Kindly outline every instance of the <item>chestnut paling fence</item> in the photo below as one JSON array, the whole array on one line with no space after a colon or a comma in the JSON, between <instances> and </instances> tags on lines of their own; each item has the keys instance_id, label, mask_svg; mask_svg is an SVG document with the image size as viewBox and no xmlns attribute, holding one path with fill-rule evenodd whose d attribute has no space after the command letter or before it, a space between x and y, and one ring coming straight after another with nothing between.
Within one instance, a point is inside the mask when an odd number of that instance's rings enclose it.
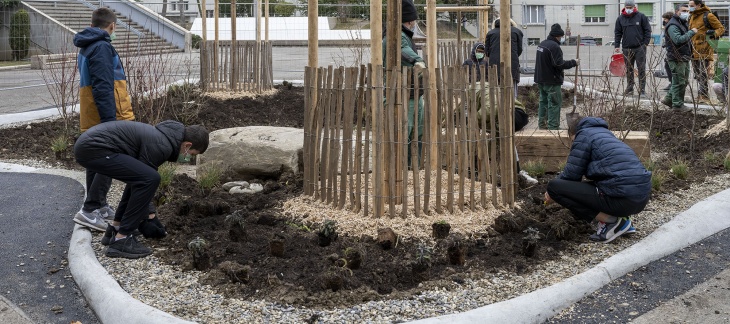
<instances>
[{"instance_id":1,"label":"chestnut paling fence","mask_svg":"<svg viewBox=\"0 0 730 324\"><path fill-rule=\"evenodd\" d=\"M411 214L454 212L456 208L462 211L514 203L515 181L513 107L513 85L502 86L497 83L497 67L491 67L489 72L482 66L481 75L489 75L489 80L475 81L467 67L453 65L436 69L435 75L429 75L427 68L404 68L384 76L383 66L363 66L357 67L306 67L305 74L304 176L304 193L339 209L348 209L377 217L385 215L406 217ZM424 89L423 134L415 126L409 143L408 108L411 89ZM430 78L436 78L437 102L431 102L428 95ZM412 120L418 120L418 109L411 109ZM428 153L435 144L438 153L433 157ZM437 125L435 134L429 127L433 120ZM477 109L480 107L498 107L494 109ZM504 79L511 80L508 70L507 74ZM500 181L500 190L495 184Z\"/></svg>"},{"instance_id":2,"label":"chestnut paling fence","mask_svg":"<svg viewBox=\"0 0 730 324\"><path fill-rule=\"evenodd\" d=\"M201 69L201 87L207 91L222 90L256 92L261 92L273 89L272 50L272 43L265 41L246 41L240 40L232 41L210 40L201 43L200 53Z\"/></svg>"}]
</instances>

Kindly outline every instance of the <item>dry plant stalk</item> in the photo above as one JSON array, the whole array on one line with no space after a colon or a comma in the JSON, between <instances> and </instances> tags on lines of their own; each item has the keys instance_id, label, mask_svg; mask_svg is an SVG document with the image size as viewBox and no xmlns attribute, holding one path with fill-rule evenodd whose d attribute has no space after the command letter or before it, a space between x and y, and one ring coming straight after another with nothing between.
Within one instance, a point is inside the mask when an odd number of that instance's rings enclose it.
<instances>
[{"instance_id":1,"label":"dry plant stalk","mask_svg":"<svg viewBox=\"0 0 730 324\"><path fill-rule=\"evenodd\" d=\"M72 133L71 128L73 124L71 119L75 118L75 107L78 103L79 99L79 79L77 55L75 48L70 48L73 41L69 40L65 42L59 59L41 68L41 74L51 96L52 100L60 115L64 125L64 132L63 136L68 136ZM47 43L46 47L49 47Z\"/></svg>"}]
</instances>

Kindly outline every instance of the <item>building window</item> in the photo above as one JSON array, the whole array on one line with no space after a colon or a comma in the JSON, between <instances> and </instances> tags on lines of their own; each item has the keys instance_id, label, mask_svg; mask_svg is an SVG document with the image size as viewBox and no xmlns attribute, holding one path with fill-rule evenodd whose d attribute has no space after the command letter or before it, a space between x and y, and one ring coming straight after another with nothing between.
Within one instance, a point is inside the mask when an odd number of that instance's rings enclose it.
<instances>
[{"instance_id":1,"label":"building window","mask_svg":"<svg viewBox=\"0 0 730 324\"><path fill-rule=\"evenodd\" d=\"M174 2L171 2L170 5L170 9L171 11L175 11L177 10L177 6L176 4L178 3Z\"/></svg>"},{"instance_id":2,"label":"building window","mask_svg":"<svg viewBox=\"0 0 730 324\"><path fill-rule=\"evenodd\" d=\"M606 23L606 5L585 5L584 8L585 23Z\"/></svg>"},{"instance_id":3,"label":"building window","mask_svg":"<svg viewBox=\"0 0 730 324\"><path fill-rule=\"evenodd\" d=\"M648 20L652 23L654 22L653 9L654 4L652 3L640 3L638 4L637 4L639 12L640 12L647 16Z\"/></svg>"},{"instance_id":4,"label":"building window","mask_svg":"<svg viewBox=\"0 0 730 324\"><path fill-rule=\"evenodd\" d=\"M540 44L540 38L528 38L527 41L528 46L536 46Z\"/></svg>"},{"instance_id":5,"label":"building window","mask_svg":"<svg viewBox=\"0 0 730 324\"><path fill-rule=\"evenodd\" d=\"M523 11L523 24L545 24L545 7L542 5L525 5Z\"/></svg>"}]
</instances>

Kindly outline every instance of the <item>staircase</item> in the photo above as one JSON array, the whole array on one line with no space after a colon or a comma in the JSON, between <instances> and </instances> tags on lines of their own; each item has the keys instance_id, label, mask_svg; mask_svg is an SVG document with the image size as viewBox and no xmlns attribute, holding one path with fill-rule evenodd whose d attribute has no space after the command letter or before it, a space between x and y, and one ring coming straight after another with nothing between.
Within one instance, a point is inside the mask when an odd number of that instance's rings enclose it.
<instances>
[{"instance_id":1,"label":"staircase","mask_svg":"<svg viewBox=\"0 0 730 324\"><path fill-rule=\"evenodd\" d=\"M116 34L117 38L114 40L113 45L121 57L182 52L185 50L177 47L136 23L120 13L115 11L117 18L132 28L128 29L122 24L117 24ZM93 10L82 2L74 0L46 1L32 0L23 2L51 17L72 30L79 32L91 25L91 17ZM99 1L90 1L86 1L96 7L99 7ZM141 37L134 31L129 29L135 29L141 36Z\"/></svg>"}]
</instances>

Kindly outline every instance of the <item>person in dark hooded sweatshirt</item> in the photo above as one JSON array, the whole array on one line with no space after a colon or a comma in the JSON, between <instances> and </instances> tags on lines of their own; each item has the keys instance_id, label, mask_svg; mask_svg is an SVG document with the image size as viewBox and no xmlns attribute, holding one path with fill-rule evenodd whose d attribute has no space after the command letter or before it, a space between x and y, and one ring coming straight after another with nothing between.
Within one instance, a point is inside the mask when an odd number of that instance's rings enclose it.
<instances>
[{"instance_id":1,"label":"person in dark hooded sweatshirt","mask_svg":"<svg viewBox=\"0 0 730 324\"><path fill-rule=\"evenodd\" d=\"M481 81L481 68L485 66L487 61L485 59L486 56L484 43L476 42L471 50L469 58L463 62L462 66L468 66L469 72L470 82L473 75L476 82Z\"/></svg>"},{"instance_id":2,"label":"person in dark hooded sweatshirt","mask_svg":"<svg viewBox=\"0 0 730 324\"><path fill-rule=\"evenodd\" d=\"M508 24L511 31L511 66L512 78L514 82L514 97L517 98L518 86L520 79L520 74L519 70L520 66L519 61L519 57L523 51L523 32L514 26L512 19ZM487 33L485 43L485 49L488 57L489 65L499 65L502 60L500 57L500 30L501 26L500 19L496 19L493 23L492 29ZM498 73L498 78L501 83L501 73Z\"/></svg>"},{"instance_id":3,"label":"person in dark hooded sweatshirt","mask_svg":"<svg viewBox=\"0 0 730 324\"><path fill-rule=\"evenodd\" d=\"M593 117L586 117L581 119L570 120L568 130L572 143L566 166L557 178L548 183L544 203L549 204L555 202L570 210L576 219L581 219L587 222L598 221L597 232L589 237L592 241L607 243L624 234L636 232L629 216L641 212L649 202L651 191L651 172L646 169L633 150L626 144L614 136L604 119ZM584 177L589 181L582 181Z\"/></svg>"},{"instance_id":4,"label":"person in dark hooded sweatshirt","mask_svg":"<svg viewBox=\"0 0 730 324\"><path fill-rule=\"evenodd\" d=\"M652 27L646 15L638 11L635 0L626 0L625 5L616 21L614 33L615 35L615 53L623 52L626 69L627 86L624 92L625 96L633 94L635 85L634 78L634 64L638 70L639 82L639 94L642 98L646 97L645 89L646 85L646 49L651 39L651 35Z\"/></svg>"},{"instance_id":5,"label":"person in dark hooded sweatshirt","mask_svg":"<svg viewBox=\"0 0 730 324\"><path fill-rule=\"evenodd\" d=\"M415 67L426 68L423 58L419 56L412 38L416 29L418 16L415 5L412 0L402 0L401 50L401 67ZM414 140L414 126L417 121L418 139L418 156L421 156L422 145L424 108L423 88L417 89L413 89L413 82L410 87L411 88L407 112L409 141L408 150L408 165L411 166L411 158L410 143ZM384 27L383 36L383 49L382 54L384 59L386 57L387 41L386 32ZM418 119L414 122L414 109L418 109ZM418 83L423 86L423 81Z\"/></svg>"},{"instance_id":6,"label":"person in dark hooded sweatshirt","mask_svg":"<svg viewBox=\"0 0 730 324\"><path fill-rule=\"evenodd\" d=\"M164 233L164 228L158 219L155 223L148 222L148 207L152 200L160 182L160 176L156 169L166 161L173 162L177 161L188 162L191 157L205 152L209 142L209 132L200 125L186 126L179 122L167 120L154 126L134 121L114 121L103 123L93 127L81 134L74 146L74 152L77 162L87 169L120 181L126 184L112 225L108 227L104 235L109 243L105 253L108 257L141 258L152 253L150 249L138 242L132 232L139 228L142 233Z\"/></svg>"},{"instance_id":7,"label":"person in dark hooded sweatshirt","mask_svg":"<svg viewBox=\"0 0 730 324\"><path fill-rule=\"evenodd\" d=\"M77 60L80 75L79 94L79 103L80 131L83 132L100 123L118 120L135 120L130 98L128 94L125 73L118 55L111 43L115 38L116 22L117 18L114 12L107 8L98 8L92 12L91 25L75 35L73 41L75 46L79 48ZM86 196L82 209L74 216L74 222L86 227L104 232L108 226L107 221L113 221L115 211L107 202L107 195L112 183L111 178L86 170ZM154 209L153 205L150 210L153 217Z\"/></svg>"},{"instance_id":8,"label":"person in dark hooded sweatshirt","mask_svg":"<svg viewBox=\"0 0 730 324\"><path fill-rule=\"evenodd\" d=\"M551 26L551 30L547 38L538 45L536 57L534 82L538 84L539 94L538 121L538 128L543 129L558 130L560 126L560 111L562 103L562 96L561 87L564 81L564 70L576 67L580 61L576 59L567 61L563 60L563 54L560 44L565 34L560 25L556 23Z\"/></svg>"}]
</instances>

